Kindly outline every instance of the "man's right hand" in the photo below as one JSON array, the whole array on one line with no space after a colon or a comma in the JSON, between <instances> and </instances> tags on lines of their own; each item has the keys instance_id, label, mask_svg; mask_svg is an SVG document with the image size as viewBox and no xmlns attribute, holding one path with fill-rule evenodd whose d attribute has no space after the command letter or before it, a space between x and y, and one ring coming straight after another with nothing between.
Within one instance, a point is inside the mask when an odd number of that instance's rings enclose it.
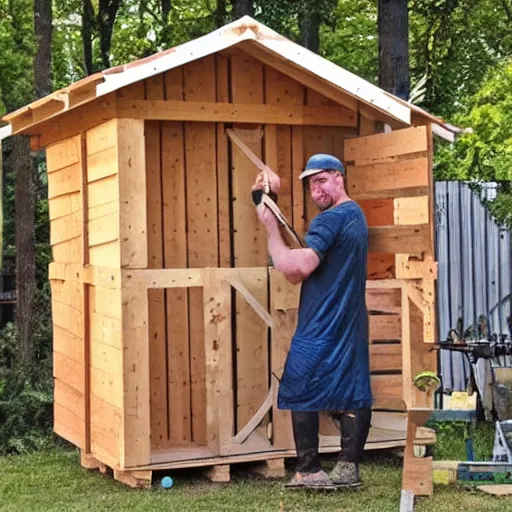
<instances>
[{"instance_id":1,"label":"man's right hand","mask_svg":"<svg viewBox=\"0 0 512 512\"><path fill-rule=\"evenodd\" d=\"M269 167L265 165L265 170L260 172L256 177L253 185L251 190L265 190L265 185L267 181L271 192L277 195L279 191L280 187L280 179L278 175Z\"/></svg>"}]
</instances>

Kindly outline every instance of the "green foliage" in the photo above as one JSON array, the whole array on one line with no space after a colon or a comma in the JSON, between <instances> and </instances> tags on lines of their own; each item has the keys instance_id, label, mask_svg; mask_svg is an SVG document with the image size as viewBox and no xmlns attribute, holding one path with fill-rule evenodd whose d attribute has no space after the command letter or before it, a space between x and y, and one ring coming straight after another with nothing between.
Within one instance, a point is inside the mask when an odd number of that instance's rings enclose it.
<instances>
[{"instance_id":1,"label":"green foliage","mask_svg":"<svg viewBox=\"0 0 512 512\"><path fill-rule=\"evenodd\" d=\"M466 440L470 433L472 438L475 460L480 461L488 461L492 459L492 454L494 443L494 423L490 422L478 422L471 428L469 423L460 421L438 422L429 421L426 426L435 430L437 439L435 444L432 448L433 456L435 460L457 460L462 461L467 460L466 449Z\"/></svg>"},{"instance_id":2,"label":"green foliage","mask_svg":"<svg viewBox=\"0 0 512 512\"><path fill-rule=\"evenodd\" d=\"M8 324L2 331L0 335L0 367L2 371L0 375L0 454L15 453L23 453L49 447L54 444L52 440L52 394L51 359L47 354L38 361L37 368L30 369L22 367L17 360L17 354L15 348L16 330L14 324ZM43 345L48 345L48 339L46 341Z\"/></svg>"},{"instance_id":3,"label":"green foliage","mask_svg":"<svg viewBox=\"0 0 512 512\"><path fill-rule=\"evenodd\" d=\"M474 181L476 185L482 182L494 181L498 183L498 194L496 200L488 203L489 209L499 223L512 227L512 94L512 60L507 59L490 70L478 91L468 101L468 112L455 116L455 122L460 126L471 127L471 132L459 137L454 145L438 147L435 172L436 179L458 179Z\"/></svg>"}]
</instances>

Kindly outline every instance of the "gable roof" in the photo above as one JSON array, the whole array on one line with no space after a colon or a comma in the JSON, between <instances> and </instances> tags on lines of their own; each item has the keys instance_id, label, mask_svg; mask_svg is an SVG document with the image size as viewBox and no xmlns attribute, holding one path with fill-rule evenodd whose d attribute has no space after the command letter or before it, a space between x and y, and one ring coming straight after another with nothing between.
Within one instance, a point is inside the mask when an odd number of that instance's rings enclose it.
<instances>
[{"instance_id":1,"label":"gable roof","mask_svg":"<svg viewBox=\"0 0 512 512\"><path fill-rule=\"evenodd\" d=\"M334 94L341 92L377 110L401 124L410 125L412 113L428 118L433 123L434 131L444 138L452 140L459 129L445 124L442 120L415 106L390 94L367 81L295 43L248 16L244 17L202 37L142 59L96 73L4 116L2 120L8 124L0 129L0 140L15 133L21 133L26 129L65 112L134 83L240 44L244 43L249 53L253 50L272 59L284 62L291 69L306 73Z\"/></svg>"}]
</instances>

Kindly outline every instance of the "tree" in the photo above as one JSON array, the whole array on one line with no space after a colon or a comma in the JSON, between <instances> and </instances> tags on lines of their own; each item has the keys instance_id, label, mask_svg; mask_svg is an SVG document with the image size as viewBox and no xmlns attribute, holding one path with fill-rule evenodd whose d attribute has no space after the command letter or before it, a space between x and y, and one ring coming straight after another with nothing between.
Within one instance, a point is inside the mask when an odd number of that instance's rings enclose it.
<instances>
[{"instance_id":1,"label":"tree","mask_svg":"<svg viewBox=\"0 0 512 512\"><path fill-rule=\"evenodd\" d=\"M254 8L252 0L232 0L233 8L233 13L235 20L245 15L254 16Z\"/></svg>"},{"instance_id":2,"label":"tree","mask_svg":"<svg viewBox=\"0 0 512 512\"><path fill-rule=\"evenodd\" d=\"M379 62L379 86L385 90L403 99L409 99L409 58L408 35L408 9L407 0L378 0Z\"/></svg>"}]
</instances>

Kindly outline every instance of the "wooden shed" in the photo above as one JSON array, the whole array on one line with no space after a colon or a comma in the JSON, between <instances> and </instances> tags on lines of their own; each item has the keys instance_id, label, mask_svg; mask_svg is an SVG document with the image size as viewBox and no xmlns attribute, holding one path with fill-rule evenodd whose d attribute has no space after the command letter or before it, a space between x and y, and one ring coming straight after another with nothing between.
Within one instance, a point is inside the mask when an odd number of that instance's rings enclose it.
<instances>
[{"instance_id":1,"label":"wooden shed","mask_svg":"<svg viewBox=\"0 0 512 512\"><path fill-rule=\"evenodd\" d=\"M389 94L276 33L247 16L201 38L133 63L96 74L6 116L0 135L29 134L33 147L46 148L53 261L50 266L54 336L55 432L81 449L83 465L113 468L116 479L143 486L156 469L207 466L213 479L229 479L229 465L238 461L264 461L278 473L285 457L295 455L289 413L278 410L274 399L296 319L299 290L269 266L265 233L258 224L249 191L257 170L225 134L228 127L282 177L279 207L301 235L316 212L298 178L307 158L315 152L331 152L347 163L348 193L363 207L370 227L367 300L370 313L372 384L376 409L367 448L405 445L405 408L426 405L424 396L412 387L412 378L418 371L435 368L435 357L429 349L435 335L434 295L432 147L433 132L450 139L454 134L441 120ZM326 417L322 420L321 450L338 451L339 439Z\"/></svg>"}]
</instances>

